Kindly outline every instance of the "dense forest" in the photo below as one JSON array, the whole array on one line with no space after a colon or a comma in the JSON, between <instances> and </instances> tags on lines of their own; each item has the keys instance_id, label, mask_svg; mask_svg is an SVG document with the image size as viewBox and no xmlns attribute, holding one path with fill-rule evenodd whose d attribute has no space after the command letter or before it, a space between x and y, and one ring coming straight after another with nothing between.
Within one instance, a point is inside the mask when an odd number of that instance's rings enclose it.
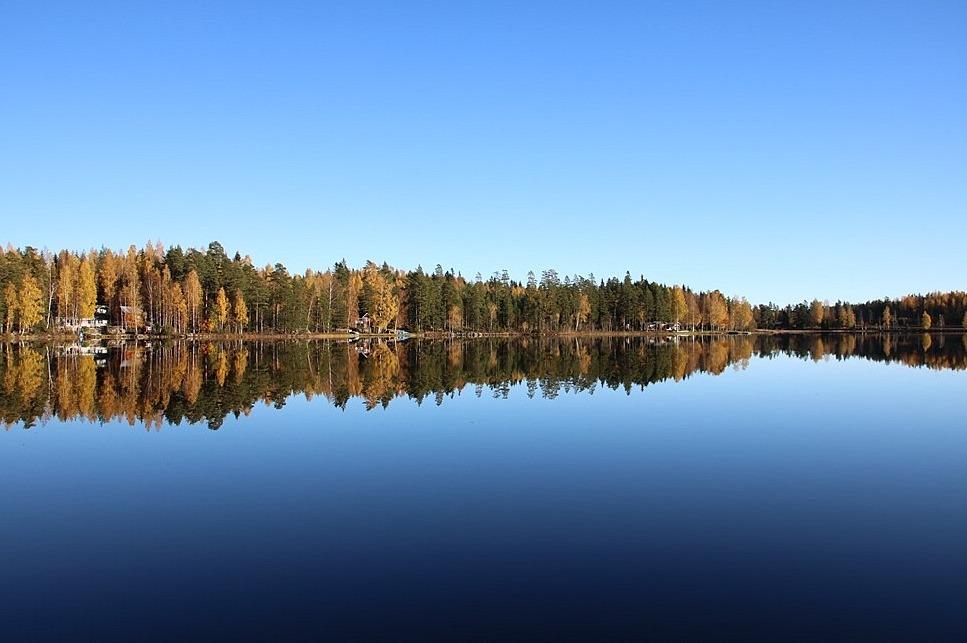
<instances>
[{"instance_id":1,"label":"dense forest","mask_svg":"<svg viewBox=\"0 0 967 643\"><path fill-rule=\"evenodd\" d=\"M834 304L815 300L781 308L774 304L760 305L754 309L754 317L758 328L769 329L821 329L825 330L874 328L881 329L931 329L958 328L967 329L967 292L958 291L923 295L908 295L898 299L878 299L859 304L839 301Z\"/></svg>"},{"instance_id":2,"label":"dense forest","mask_svg":"<svg viewBox=\"0 0 967 643\"><path fill-rule=\"evenodd\" d=\"M694 336L683 338L605 337L524 337L520 339L499 339L389 342L374 340L353 343L321 340L285 341L156 342L150 345L124 341L94 356L48 345L6 343L0 350L0 425L30 427L54 417L61 419L86 418L97 423L119 419L133 426L137 421L156 428L165 424L202 423L217 429L228 415L248 414L258 402L281 408L292 395L321 396L340 408L357 398L369 409L386 405L400 397L438 404L470 387L475 394L506 398L517 385L526 396L550 398L569 393L592 393L600 387L630 391L663 381L684 379L697 372L720 374L730 366L743 368L751 357L783 353L814 361L857 357L936 369L967 369L967 336L951 337L940 334L844 333L835 335Z\"/></svg>"},{"instance_id":3,"label":"dense forest","mask_svg":"<svg viewBox=\"0 0 967 643\"><path fill-rule=\"evenodd\" d=\"M598 281L593 275L561 276L552 268L517 282L505 271L470 279L438 265L432 270L400 270L371 262L357 270L340 261L327 270L292 274L280 263L259 268L238 253L230 258L220 243L212 242L205 250L150 244L118 253L108 249L53 253L32 248L0 250L0 327L6 334L97 327L116 332L195 333L330 333L357 330L377 332L400 329L449 333L476 332L538 333L640 331L681 328L702 331L810 328L814 329L967 327L967 293L940 293L860 304L812 302L781 308L771 304L753 307L744 297L727 297L717 290L699 293L683 285L668 285L626 275Z\"/></svg>"}]
</instances>

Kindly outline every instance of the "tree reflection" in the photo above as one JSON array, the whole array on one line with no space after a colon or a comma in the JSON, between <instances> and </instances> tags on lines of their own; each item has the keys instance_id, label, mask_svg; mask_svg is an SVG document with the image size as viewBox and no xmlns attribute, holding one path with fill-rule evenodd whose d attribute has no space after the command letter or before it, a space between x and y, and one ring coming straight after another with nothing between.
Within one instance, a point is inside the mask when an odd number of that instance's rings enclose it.
<instances>
[{"instance_id":1,"label":"tree reflection","mask_svg":"<svg viewBox=\"0 0 967 643\"><path fill-rule=\"evenodd\" d=\"M259 403L281 408L292 395L321 396L340 408L359 398L366 409L386 406L399 397L439 404L470 386L476 395L506 399L517 386L528 396L549 398L576 393L592 394L600 386L629 392L664 380L681 381L696 373L722 374L728 367L745 369L753 356L767 357L784 354L815 361L856 357L936 369L967 369L967 335L962 340L924 333L919 335L832 335L720 336L664 340L622 337L493 339L356 343L312 341L128 344L95 351L91 349L7 344L0 347L0 421L7 427L19 424L29 428L55 417L60 420L83 419L95 422L118 420L148 428L202 422L217 430L227 416L247 414Z\"/></svg>"}]
</instances>

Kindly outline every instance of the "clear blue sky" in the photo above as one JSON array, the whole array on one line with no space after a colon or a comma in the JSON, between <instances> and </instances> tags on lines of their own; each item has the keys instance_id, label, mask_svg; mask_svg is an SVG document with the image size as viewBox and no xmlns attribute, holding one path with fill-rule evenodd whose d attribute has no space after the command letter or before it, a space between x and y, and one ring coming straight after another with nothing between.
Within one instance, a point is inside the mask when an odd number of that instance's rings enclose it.
<instances>
[{"instance_id":1,"label":"clear blue sky","mask_svg":"<svg viewBox=\"0 0 967 643\"><path fill-rule=\"evenodd\" d=\"M213 238L263 264L280 260L294 270L372 258L405 268L440 263L470 276L506 267L517 277L552 266L562 273L631 274L783 303L815 297L860 299L967 286L967 2L943 2L353 2L96 2L3 2L0 20L0 242L56 248L121 247L158 238L166 244L204 245Z\"/></svg>"}]
</instances>

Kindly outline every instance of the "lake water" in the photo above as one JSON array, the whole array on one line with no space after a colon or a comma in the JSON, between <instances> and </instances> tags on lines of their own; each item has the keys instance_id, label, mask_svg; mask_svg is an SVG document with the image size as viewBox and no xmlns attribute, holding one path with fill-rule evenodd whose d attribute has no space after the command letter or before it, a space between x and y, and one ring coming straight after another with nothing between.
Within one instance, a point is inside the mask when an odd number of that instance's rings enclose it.
<instances>
[{"instance_id":1,"label":"lake water","mask_svg":"<svg viewBox=\"0 0 967 643\"><path fill-rule=\"evenodd\" d=\"M47 346L0 345L0 473L3 483L0 606L2 640L365 639L651 639L964 640L967 635L967 341L959 335L746 337L658 342L636 339L410 342L390 345L305 342L116 346L94 355Z\"/></svg>"}]
</instances>

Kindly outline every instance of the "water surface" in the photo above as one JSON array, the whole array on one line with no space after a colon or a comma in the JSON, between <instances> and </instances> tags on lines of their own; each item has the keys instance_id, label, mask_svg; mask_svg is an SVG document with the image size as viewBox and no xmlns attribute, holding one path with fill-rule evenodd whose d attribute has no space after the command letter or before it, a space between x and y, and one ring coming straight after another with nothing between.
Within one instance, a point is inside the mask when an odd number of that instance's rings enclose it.
<instances>
[{"instance_id":1,"label":"water surface","mask_svg":"<svg viewBox=\"0 0 967 643\"><path fill-rule=\"evenodd\" d=\"M98 352L51 346L0 346L0 469L3 473L2 631L5 639L340 638L618 639L629 638L962 639L967 629L962 607L967 595L967 427L962 416L967 382L967 345L960 335L745 337L657 342L635 339L419 342L370 345L315 342L125 345Z\"/></svg>"}]
</instances>

